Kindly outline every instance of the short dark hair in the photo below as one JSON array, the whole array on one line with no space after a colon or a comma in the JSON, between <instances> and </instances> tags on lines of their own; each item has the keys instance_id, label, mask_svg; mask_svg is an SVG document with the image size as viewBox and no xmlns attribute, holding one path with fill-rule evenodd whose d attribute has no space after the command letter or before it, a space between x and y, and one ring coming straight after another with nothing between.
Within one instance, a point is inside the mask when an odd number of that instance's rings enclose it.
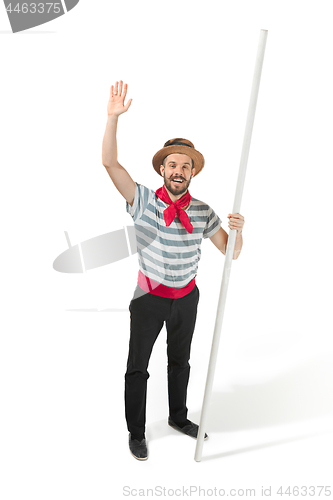
<instances>
[{"instance_id":1,"label":"short dark hair","mask_svg":"<svg viewBox=\"0 0 333 500\"><path fill-rule=\"evenodd\" d=\"M164 158L162 163L165 168L165 163L167 158L169 155ZM191 171L194 167L194 162L192 158L191 159L192 165L191 167Z\"/></svg>"}]
</instances>

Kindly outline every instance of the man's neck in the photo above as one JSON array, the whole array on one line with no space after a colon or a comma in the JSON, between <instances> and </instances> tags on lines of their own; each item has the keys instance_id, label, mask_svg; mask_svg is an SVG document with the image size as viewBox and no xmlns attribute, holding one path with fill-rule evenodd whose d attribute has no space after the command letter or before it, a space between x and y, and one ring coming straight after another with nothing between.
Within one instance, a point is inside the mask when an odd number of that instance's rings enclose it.
<instances>
[{"instance_id":1,"label":"man's neck","mask_svg":"<svg viewBox=\"0 0 333 500\"><path fill-rule=\"evenodd\" d=\"M187 192L187 190L183 193L179 195L174 195L168 190L166 186L165 187L165 188L169 196L173 203L174 202L175 202L184 196Z\"/></svg>"}]
</instances>

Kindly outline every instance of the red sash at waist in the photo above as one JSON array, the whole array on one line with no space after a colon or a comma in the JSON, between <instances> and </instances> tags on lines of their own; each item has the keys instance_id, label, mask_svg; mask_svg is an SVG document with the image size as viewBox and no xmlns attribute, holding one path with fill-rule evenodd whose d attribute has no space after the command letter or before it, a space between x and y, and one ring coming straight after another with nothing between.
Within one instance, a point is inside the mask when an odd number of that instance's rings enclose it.
<instances>
[{"instance_id":1,"label":"red sash at waist","mask_svg":"<svg viewBox=\"0 0 333 500\"><path fill-rule=\"evenodd\" d=\"M188 284L181 288L176 288L168 287L153 280L147 277L139 269L138 280L138 284L140 288L146 292L163 297L168 298L180 298L186 295L192 291L195 285L195 278L192 279Z\"/></svg>"}]
</instances>

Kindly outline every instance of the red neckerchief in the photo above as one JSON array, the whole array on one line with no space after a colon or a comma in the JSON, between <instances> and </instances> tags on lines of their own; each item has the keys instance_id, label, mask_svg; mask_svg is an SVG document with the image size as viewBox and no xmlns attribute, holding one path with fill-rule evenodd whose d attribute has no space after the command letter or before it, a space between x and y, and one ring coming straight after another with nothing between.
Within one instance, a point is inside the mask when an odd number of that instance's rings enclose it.
<instances>
[{"instance_id":1,"label":"red neckerchief","mask_svg":"<svg viewBox=\"0 0 333 500\"><path fill-rule=\"evenodd\" d=\"M176 214L183 225L187 231L187 232L192 233L193 229L193 226L190 222L188 215L182 207L186 206L192 198L188 190L178 201L174 202L170 199L169 195L164 185L156 191L156 194L161 200L170 205L163 212L166 226L170 226L176 215Z\"/></svg>"}]
</instances>

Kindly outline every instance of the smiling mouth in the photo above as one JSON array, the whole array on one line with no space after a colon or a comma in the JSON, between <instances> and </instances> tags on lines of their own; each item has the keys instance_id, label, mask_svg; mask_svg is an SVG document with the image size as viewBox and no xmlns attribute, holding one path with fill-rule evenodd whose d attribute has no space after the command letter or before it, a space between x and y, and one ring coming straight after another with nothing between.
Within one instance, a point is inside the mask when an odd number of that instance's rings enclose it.
<instances>
[{"instance_id":1,"label":"smiling mouth","mask_svg":"<svg viewBox=\"0 0 333 500\"><path fill-rule=\"evenodd\" d=\"M177 178L176 179L172 179L172 181L176 184L181 184L185 181L183 179Z\"/></svg>"}]
</instances>

